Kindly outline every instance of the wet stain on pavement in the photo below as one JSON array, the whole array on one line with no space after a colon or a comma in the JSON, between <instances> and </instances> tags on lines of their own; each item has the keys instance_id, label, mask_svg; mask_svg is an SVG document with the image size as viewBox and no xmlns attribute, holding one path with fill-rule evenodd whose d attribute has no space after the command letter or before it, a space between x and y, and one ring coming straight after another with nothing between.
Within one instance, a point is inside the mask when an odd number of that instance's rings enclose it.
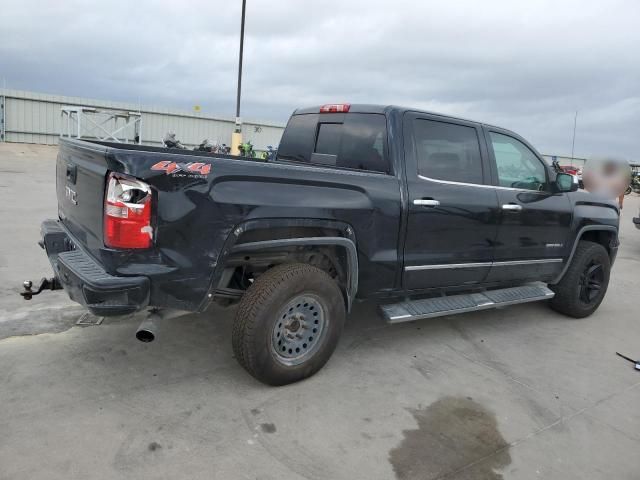
<instances>
[{"instance_id":1,"label":"wet stain on pavement","mask_svg":"<svg viewBox=\"0 0 640 480\"><path fill-rule=\"evenodd\" d=\"M436 479L444 477L460 480L502 480L502 474L495 472L510 464L509 445L498 430L495 416L470 397L445 397L424 408L410 411L418 424L418 428L404 431L404 438L399 446L390 451L389 459L398 479Z\"/></svg>"},{"instance_id":2,"label":"wet stain on pavement","mask_svg":"<svg viewBox=\"0 0 640 480\"><path fill-rule=\"evenodd\" d=\"M274 433L276 432L276 428L275 424L271 423L262 423L260 426L261 430L265 433Z\"/></svg>"},{"instance_id":3,"label":"wet stain on pavement","mask_svg":"<svg viewBox=\"0 0 640 480\"><path fill-rule=\"evenodd\" d=\"M9 338L36 335L47 333L61 333L69 330L75 325L78 318L83 312L83 308L71 306L69 307L64 306L51 308L37 306L31 309L25 308L18 308L10 312L0 311L0 341Z\"/></svg>"},{"instance_id":4,"label":"wet stain on pavement","mask_svg":"<svg viewBox=\"0 0 640 480\"><path fill-rule=\"evenodd\" d=\"M160 444L154 441L155 442L151 442L148 446L148 450L153 452L162 448Z\"/></svg>"}]
</instances>

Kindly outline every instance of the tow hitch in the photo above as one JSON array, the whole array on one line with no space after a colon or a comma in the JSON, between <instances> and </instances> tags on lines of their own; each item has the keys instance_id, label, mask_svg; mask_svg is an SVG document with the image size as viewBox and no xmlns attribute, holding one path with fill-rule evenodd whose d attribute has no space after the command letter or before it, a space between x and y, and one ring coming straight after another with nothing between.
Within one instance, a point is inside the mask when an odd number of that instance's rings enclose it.
<instances>
[{"instance_id":1,"label":"tow hitch","mask_svg":"<svg viewBox=\"0 0 640 480\"><path fill-rule=\"evenodd\" d=\"M26 300L31 300L34 295L38 295L44 290L58 290L63 288L59 281L55 276L50 278L42 278L38 287L34 292L33 288L33 284L31 280L27 280L23 282L24 291L19 293L22 297Z\"/></svg>"}]
</instances>

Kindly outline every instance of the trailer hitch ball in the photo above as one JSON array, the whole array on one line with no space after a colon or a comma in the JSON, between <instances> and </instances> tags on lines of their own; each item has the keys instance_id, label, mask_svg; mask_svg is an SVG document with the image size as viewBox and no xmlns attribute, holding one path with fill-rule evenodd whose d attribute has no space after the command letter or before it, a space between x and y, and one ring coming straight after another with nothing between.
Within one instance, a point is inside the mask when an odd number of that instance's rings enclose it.
<instances>
[{"instance_id":1,"label":"trailer hitch ball","mask_svg":"<svg viewBox=\"0 0 640 480\"><path fill-rule=\"evenodd\" d=\"M23 286L24 290L21 294L25 300L29 300L32 299L33 294L32 289L32 285L33 285L32 281L28 280L23 281Z\"/></svg>"},{"instance_id":2,"label":"trailer hitch ball","mask_svg":"<svg viewBox=\"0 0 640 480\"><path fill-rule=\"evenodd\" d=\"M38 287L34 292L33 287L33 282L29 280L25 280L23 283L23 291L19 294L26 300L31 300L34 295L38 295L44 290L57 290L62 288L61 284L56 277L48 278L42 278Z\"/></svg>"}]
</instances>

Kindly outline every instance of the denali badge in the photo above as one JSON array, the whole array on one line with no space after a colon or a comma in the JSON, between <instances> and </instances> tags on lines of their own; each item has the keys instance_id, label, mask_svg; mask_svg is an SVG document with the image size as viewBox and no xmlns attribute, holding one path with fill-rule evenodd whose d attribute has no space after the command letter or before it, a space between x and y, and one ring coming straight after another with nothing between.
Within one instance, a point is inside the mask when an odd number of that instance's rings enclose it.
<instances>
[{"instance_id":1,"label":"denali badge","mask_svg":"<svg viewBox=\"0 0 640 480\"><path fill-rule=\"evenodd\" d=\"M70 200L74 205L78 205L77 198L77 193L69 187L65 185L65 194L66 198Z\"/></svg>"},{"instance_id":2,"label":"denali badge","mask_svg":"<svg viewBox=\"0 0 640 480\"><path fill-rule=\"evenodd\" d=\"M160 161L152 166L150 170L160 171L164 171L167 175L187 177L206 177L210 172L211 168L211 164L199 162L180 163L169 161Z\"/></svg>"}]
</instances>

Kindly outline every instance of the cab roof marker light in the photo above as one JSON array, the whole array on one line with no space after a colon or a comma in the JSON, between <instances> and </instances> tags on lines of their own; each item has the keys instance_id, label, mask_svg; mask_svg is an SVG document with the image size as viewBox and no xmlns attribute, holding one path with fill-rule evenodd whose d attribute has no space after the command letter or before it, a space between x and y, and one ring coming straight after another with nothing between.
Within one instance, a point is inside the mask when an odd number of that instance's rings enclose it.
<instances>
[{"instance_id":1,"label":"cab roof marker light","mask_svg":"<svg viewBox=\"0 0 640 480\"><path fill-rule=\"evenodd\" d=\"M345 113L349 112L350 106L350 104L343 103L345 104L327 104L320 107L320 113Z\"/></svg>"}]
</instances>

